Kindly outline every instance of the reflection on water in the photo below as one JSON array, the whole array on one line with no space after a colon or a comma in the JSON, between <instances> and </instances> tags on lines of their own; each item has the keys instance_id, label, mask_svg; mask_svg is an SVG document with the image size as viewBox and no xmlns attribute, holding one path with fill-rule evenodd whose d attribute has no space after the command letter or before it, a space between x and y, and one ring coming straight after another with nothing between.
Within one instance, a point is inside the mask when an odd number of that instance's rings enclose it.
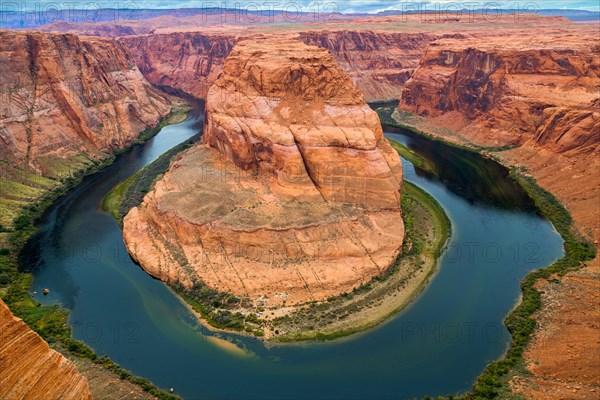
<instances>
[{"instance_id":1,"label":"reflection on water","mask_svg":"<svg viewBox=\"0 0 600 400\"><path fill-rule=\"evenodd\" d=\"M100 354L106 354L122 366L164 388L174 387L176 393L188 399L204 398L265 399L343 398L352 399L408 398L443 395L468 390L488 362L501 356L511 339L501 322L519 297L519 281L528 271L546 265L562 254L561 240L549 224L530 210L530 204L520 189L488 163L406 135L389 134L436 164L435 174L425 174L404 161L406 177L433 195L444 207L453 223L453 235L448 251L440 261L440 270L429 287L410 308L381 327L340 342L276 346L266 346L256 339L220 333L218 338L198 324L186 306L162 283L149 277L131 260L124 247L119 229L112 217L99 209L99 204L107 191L175 145L197 134L201 114L181 124L167 127L151 141L119 157L114 165L91 177L55 204L43 219L40 232L28 245L23 261L24 267L34 269L33 292L48 286L52 292L46 297L38 296L40 301L51 304L59 303L70 310L74 337L84 341Z\"/></svg>"},{"instance_id":2,"label":"reflection on water","mask_svg":"<svg viewBox=\"0 0 600 400\"><path fill-rule=\"evenodd\" d=\"M396 133L397 140L428 161L434 167L434 171L425 171L415 166L415 176L430 180L435 179L443 182L452 192L473 203L485 204L493 207L527 211L535 211L534 203L515 181L509 178L509 172L506 168L491 160L469 151L447 145L439 141L429 140L410 131L398 128L386 127L388 134Z\"/></svg>"}]
</instances>

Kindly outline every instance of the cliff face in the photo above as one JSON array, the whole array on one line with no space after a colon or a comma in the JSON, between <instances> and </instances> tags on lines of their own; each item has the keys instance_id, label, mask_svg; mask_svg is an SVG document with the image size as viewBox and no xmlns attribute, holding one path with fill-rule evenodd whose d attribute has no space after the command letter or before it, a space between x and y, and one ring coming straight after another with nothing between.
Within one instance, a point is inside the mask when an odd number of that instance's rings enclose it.
<instances>
[{"instance_id":1,"label":"cliff face","mask_svg":"<svg viewBox=\"0 0 600 400\"><path fill-rule=\"evenodd\" d=\"M484 37L477 42L452 39L444 39L433 43L403 91L399 108L429 118L418 128L450 140L477 144L483 146L512 146L513 150L497 153L507 164L526 167L542 186L557 196L569 209L579 227L596 240L600 237L597 200L600 195L600 187L597 183L600 147L600 113L598 108L600 84L600 60L597 56L597 33L588 28L579 28L577 35L567 32L532 32L532 36Z\"/></svg>"},{"instance_id":2,"label":"cliff face","mask_svg":"<svg viewBox=\"0 0 600 400\"><path fill-rule=\"evenodd\" d=\"M189 33L178 33L124 37L120 39L130 51L137 65L146 78L154 84L175 87L197 97L206 98L208 90L217 78L223 67L225 59L238 39L234 36L226 35L214 35L195 32Z\"/></svg>"},{"instance_id":3,"label":"cliff face","mask_svg":"<svg viewBox=\"0 0 600 400\"><path fill-rule=\"evenodd\" d=\"M230 55L221 78L211 88L207 101L204 142L216 149L243 170L255 169L273 176L270 187L273 192L307 201L336 201L369 207L398 208L402 169L397 156L383 137L378 117L364 102L362 95L336 64L327 51L288 40L289 49L263 53L246 42ZM396 179L393 170L400 178Z\"/></svg>"},{"instance_id":4,"label":"cliff face","mask_svg":"<svg viewBox=\"0 0 600 400\"><path fill-rule=\"evenodd\" d=\"M307 44L317 46L329 50L337 63L352 80L364 96L366 101L398 99L405 82L409 79L424 53L428 44L437 37L431 34L385 33L369 31L335 31L324 30L293 33L284 36L295 37ZM225 59L240 38L239 34L229 35L194 32L181 33L180 32L140 36L127 36L120 39L127 47L133 56L138 66L147 79L154 84L173 86L197 97L205 98L211 85L215 82L223 67Z\"/></svg>"},{"instance_id":5,"label":"cliff face","mask_svg":"<svg viewBox=\"0 0 600 400\"><path fill-rule=\"evenodd\" d=\"M353 81L364 96L367 101L379 100L398 99L405 83L411 76L425 52L429 43L436 39L435 35L424 33L411 34L407 33L387 33L368 31L325 31L306 31L299 34L300 40L310 45L315 45L328 50L332 53L338 64Z\"/></svg>"},{"instance_id":6,"label":"cliff face","mask_svg":"<svg viewBox=\"0 0 600 400\"><path fill-rule=\"evenodd\" d=\"M170 111L169 101L148 83L128 55L121 43L107 39L80 38L68 34L24 33L4 30L0 35L0 73L2 84L2 100L0 104L0 159L3 163L3 173L0 178L2 210L0 223L8 227L21 208L56 186L58 180L66 178L94 160L105 158L107 154L131 144L142 130L155 125Z\"/></svg>"},{"instance_id":7,"label":"cliff face","mask_svg":"<svg viewBox=\"0 0 600 400\"><path fill-rule=\"evenodd\" d=\"M43 171L45 157L54 156L62 158L94 151L109 151L129 145L140 131L157 123L160 118L168 113L170 108L166 99L148 84L122 46L117 41L97 39L81 39L75 36L33 33L0 32L0 53L2 60L2 78L5 100L0 105L0 139L3 143L1 158Z\"/></svg>"},{"instance_id":8,"label":"cliff face","mask_svg":"<svg viewBox=\"0 0 600 400\"><path fill-rule=\"evenodd\" d=\"M600 115L594 103L598 101L597 90L600 86L600 61L590 49L563 50L559 49L499 49L484 46L480 49L439 41L426 55L403 91L400 108L420 115L429 117L455 129L469 139L482 145L495 146L527 144L548 149L554 152L565 152L575 149L579 154L593 152L600 143Z\"/></svg>"},{"instance_id":9,"label":"cliff face","mask_svg":"<svg viewBox=\"0 0 600 400\"><path fill-rule=\"evenodd\" d=\"M92 398L86 378L80 375L73 364L59 353L49 348L48 344L36 333L29 328L24 322L13 315L4 302L0 299L0 372L0 399L49 399L80 400Z\"/></svg>"},{"instance_id":10,"label":"cliff face","mask_svg":"<svg viewBox=\"0 0 600 400\"><path fill-rule=\"evenodd\" d=\"M124 238L130 252L149 273L164 280L189 286L201 282L213 288L274 306L284 301L289 305L322 299L349 291L389 268L399 253L403 241L404 231L400 208L402 169L399 158L383 136L377 115L365 104L361 94L335 63L328 51L293 41L259 40L238 43L226 62L223 73L208 93L203 145L197 145L182 155L146 197L142 205L132 210L124 220Z\"/></svg>"}]
</instances>

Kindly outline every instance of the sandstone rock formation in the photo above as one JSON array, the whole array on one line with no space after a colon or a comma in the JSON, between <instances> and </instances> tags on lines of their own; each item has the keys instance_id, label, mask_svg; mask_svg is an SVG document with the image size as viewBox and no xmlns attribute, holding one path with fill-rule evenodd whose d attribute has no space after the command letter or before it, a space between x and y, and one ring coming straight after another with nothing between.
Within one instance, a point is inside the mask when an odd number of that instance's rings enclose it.
<instances>
[{"instance_id":1,"label":"sandstone rock formation","mask_svg":"<svg viewBox=\"0 0 600 400\"><path fill-rule=\"evenodd\" d=\"M179 282L189 287L198 281L218 290L263 301L272 307L286 301L288 305L323 299L349 291L389 268L400 252L404 234L400 208L402 169L398 156L383 136L378 117L364 102L363 97L327 51L293 41L259 40L238 43L227 60L222 75L208 93L203 145L197 145L182 155L146 197L142 205L132 210L124 219L124 238L130 252L150 274L168 282Z\"/></svg>"},{"instance_id":2,"label":"sandstone rock formation","mask_svg":"<svg viewBox=\"0 0 600 400\"><path fill-rule=\"evenodd\" d=\"M600 59L597 55L597 30L564 22L564 29L541 28L527 36L515 33L492 31L479 37L477 41L449 38L434 42L403 91L400 109L427 117L427 125L419 128L433 134L443 136L447 139L490 147L513 146L512 150L496 154L508 164L524 166L543 186L557 196L569 209L582 233L596 241L600 240L600 211L597 206L600 190L597 171L600 166L600 112L598 108L600 84Z\"/></svg>"},{"instance_id":3,"label":"sandstone rock formation","mask_svg":"<svg viewBox=\"0 0 600 400\"><path fill-rule=\"evenodd\" d=\"M57 352L49 348L48 344L22 321L14 316L4 302L0 299L0 398L7 400L18 399L42 399L80 400L92 398L86 378L78 373L73 363Z\"/></svg>"},{"instance_id":4,"label":"sandstone rock formation","mask_svg":"<svg viewBox=\"0 0 600 400\"><path fill-rule=\"evenodd\" d=\"M367 101L386 100L394 100L399 98L405 83L412 75L426 51L430 42L437 40L437 35L426 33L399 33L377 32L368 30L362 31L353 31L317 30L305 32L299 32L299 38L307 44L319 46L330 51L340 66L353 81L364 96Z\"/></svg>"},{"instance_id":5,"label":"sandstone rock formation","mask_svg":"<svg viewBox=\"0 0 600 400\"><path fill-rule=\"evenodd\" d=\"M32 32L0 31L0 74L2 82L0 108L0 159L3 163L2 217L0 221L3 225L10 225L19 208L56 185L55 181L36 178L41 176L57 180L66 178L82 167L88 160L106 158L107 154L131 144L142 130L155 125L170 111L170 101L146 81L121 43L114 40L78 37L70 34L51 34Z\"/></svg>"},{"instance_id":6,"label":"sandstone rock formation","mask_svg":"<svg viewBox=\"0 0 600 400\"><path fill-rule=\"evenodd\" d=\"M322 31L311 30L306 32L292 33L283 36L295 37L307 44L321 47L330 51L338 64L353 81L367 101L398 99L405 82L410 78L431 41L437 39L436 35L424 33L389 33L369 31L328 30ZM150 35L128 36L120 38L132 54L138 66L147 79L154 84L172 86L194 96L204 98L222 70L225 59L235 44L244 37L237 33L228 34L206 31L204 32L176 32Z\"/></svg>"},{"instance_id":7,"label":"sandstone rock formation","mask_svg":"<svg viewBox=\"0 0 600 400\"><path fill-rule=\"evenodd\" d=\"M435 119L445 126L449 126L475 142L488 146L521 145L526 143L558 153L574 150L579 154L594 152L600 144L600 115L597 104L600 85L600 61L591 44L582 36L579 45L568 48L559 46L535 48L512 41L501 47L497 41L485 40L475 44L470 41L438 40L436 47L428 52L404 89L400 107L405 110Z\"/></svg>"},{"instance_id":8,"label":"sandstone rock formation","mask_svg":"<svg viewBox=\"0 0 600 400\"><path fill-rule=\"evenodd\" d=\"M108 152L131 144L140 131L157 123L160 118L169 112L170 107L165 97L148 84L118 41L99 39L81 39L76 36L33 33L0 32L0 52L2 59L2 78L5 100L0 105L0 139L3 143L1 158L42 171L44 166L44 158L55 156L62 158L100 150Z\"/></svg>"},{"instance_id":9,"label":"sandstone rock formation","mask_svg":"<svg viewBox=\"0 0 600 400\"><path fill-rule=\"evenodd\" d=\"M378 116L364 103L363 96L335 63L327 51L293 41L288 41L276 51L261 51L249 41L238 45L237 50L230 55L222 76L212 87L207 100L204 142L210 145L243 170L257 169L273 176L269 187L273 192L303 201L317 202L324 200L363 206L396 209L399 203L399 190L401 183L401 166L397 155L383 138ZM278 41L262 41L258 43L273 43Z\"/></svg>"},{"instance_id":10,"label":"sandstone rock formation","mask_svg":"<svg viewBox=\"0 0 600 400\"><path fill-rule=\"evenodd\" d=\"M140 70L149 81L156 85L163 85L178 88L196 97L205 98L210 87L214 82L222 70L225 59L237 41L236 36L221 34L207 34L198 32L186 33L175 32L168 34L123 37L121 40L129 50Z\"/></svg>"},{"instance_id":11,"label":"sandstone rock formation","mask_svg":"<svg viewBox=\"0 0 600 400\"><path fill-rule=\"evenodd\" d=\"M280 25L243 27L243 35L265 31L272 33L293 32L308 43L326 47L367 96L367 100L377 100L387 93L403 98L402 109L428 116L421 129L449 140L472 142L487 146L520 145L512 150L495 154L507 164L526 167L542 186L557 196L568 208L581 231L598 243L600 239L600 212L597 201L600 196L598 135L597 64L598 60L597 25L576 24L561 17L542 17L522 10L511 15L432 12L428 14L373 16L346 21L322 21L318 24L299 24L294 28ZM166 37L176 31L187 30L192 35L207 35L205 26L223 24L223 16L213 16L212 22L177 19L104 27L95 24L48 27L82 33L115 36L146 33L149 28L163 40L176 46L144 46L144 41L154 42L152 35L125 42L139 64L154 84L172 76L193 76L198 80L213 81L194 74L194 66L210 64L213 71L206 76L217 77L224 65L218 57L208 60L198 53L198 61L180 63L179 53L186 59L188 48L177 46ZM534 386L541 394L526 393L527 397L538 398L590 397L588 391L573 392L582 377L556 380L557 368L547 368L547 381L536 381ZM560 335L565 324L553 322L550 327L541 329L539 344L543 349L572 348L569 335ZM560 364L561 374L581 374L582 357L568 353L569 362ZM587 355L597 353L598 342L593 335L579 336L579 345ZM159 57L149 54L147 63L143 64L145 55L136 53L138 48L158 49L175 63L161 63ZM424 49L419 61L412 61L422 45L409 41L423 34L435 37ZM371 43L368 37L370 30L379 35L409 34L392 42L376 37L377 43ZM226 34L233 38L241 33L235 24L212 30L212 34ZM580 307L568 315L580 316L590 312L585 302L575 301ZM195 83L172 80L173 84L184 90ZM545 360L536 353L531 362L543 367ZM578 292L567 285L559 285L570 296ZM405 73L418 67L404 84ZM184 68L192 68L192 74L180 72ZM548 331L555 332L549 340L545 335ZM458 135L445 134L453 129ZM592 284L597 285L597 271ZM406 82L409 88L402 94Z\"/></svg>"}]
</instances>

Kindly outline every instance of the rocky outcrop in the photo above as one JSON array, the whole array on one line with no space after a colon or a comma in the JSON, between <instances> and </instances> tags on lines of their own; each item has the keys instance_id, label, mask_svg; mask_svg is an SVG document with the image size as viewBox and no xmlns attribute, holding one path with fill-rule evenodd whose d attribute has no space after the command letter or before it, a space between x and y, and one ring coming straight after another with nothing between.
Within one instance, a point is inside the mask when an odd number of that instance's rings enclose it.
<instances>
[{"instance_id":1,"label":"rocky outcrop","mask_svg":"<svg viewBox=\"0 0 600 400\"><path fill-rule=\"evenodd\" d=\"M367 101L384 100L393 100L399 98L405 83L412 75L428 46L437 36L425 33L391 33L368 31L337 31L322 30L316 31L301 32L298 37L307 44L314 45L327 49L331 52L340 66L353 81L364 96Z\"/></svg>"},{"instance_id":2,"label":"rocky outcrop","mask_svg":"<svg viewBox=\"0 0 600 400\"><path fill-rule=\"evenodd\" d=\"M600 61L591 49L560 49L500 48L483 45L479 47L470 42L458 44L441 40L428 52L403 91L400 108L417 114L435 119L443 125L451 127L474 142L488 146L520 145L527 144L562 153L573 150L580 154L594 152L600 143L600 114L594 104L598 99L598 89L600 85Z\"/></svg>"},{"instance_id":3,"label":"rocky outcrop","mask_svg":"<svg viewBox=\"0 0 600 400\"><path fill-rule=\"evenodd\" d=\"M162 85L174 87L196 97L205 98L210 87L217 78L223 67L225 59L230 52L237 40L237 36L220 34L206 34L198 32L184 33L177 32L175 33L124 37L120 39L130 51L137 65L146 78L155 85Z\"/></svg>"},{"instance_id":4,"label":"rocky outcrop","mask_svg":"<svg viewBox=\"0 0 600 400\"><path fill-rule=\"evenodd\" d=\"M121 44L113 39L81 38L68 34L52 34L28 32L1 31L0 36L0 72L1 80L0 123L0 160L3 174L0 180L1 224L8 228L22 208L59 185L58 181L66 179L96 160L104 159L112 152L132 144L140 132L157 124L170 110L170 101L147 82Z\"/></svg>"},{"instance_id":5,"label":"rocky outcrop","mask_svg":"<svg viewBox=\"0 0 600 400\"><path fill-rule=\"evenodd\" d=\"M44 159L50 157L62 158L99 151L111 151L131 144L141 131L156 124L171 108L166 98L148 84L119 42L101 39L83 39L66 34L22 33L0 32L0 54L2 58L2 78L4 101L0 103L0 140L3 144L0 155L2 159L33 168L43 174L45 165Z\"/></svg>"},{"instance_id":6,"label":"rocky outcrop","mask_svg":"<svg viewBox=\"0 0 600 400\"><path fill-rule=\"evenodd\" d=\"M215 289L262 302L270 306L298 304L347 292L387 270L399 254L404 234L400 208L402 169L399 158L384 137L377 115L365 104L362 95L325 50L292 41L259 40L238 43L227 60L222 75L208 93L203 145L197 145L182 155L146 197L142 205L132 210L124 219L124 238L131 255L151 274L165 281L181 283L188 287L201 282Z\"/></svg>"},{"instance_id":7,"label":"rocky outcrop","mask_svg":"<svg viewBox=\"0 0 600 400\"><path fill-rule=\"evenodd\" d=\"M8 400L13 399L46 399L79 400L92 398L86 378L78 373L73 363L57 352L49 348L48 344L22 321L14 316L4 302L0 299L0 398Z\"/></svg>"},{"instance_id":8,"label":"rocky outcrop","mask_svg":"<svg viewBox=\"0 0 600 400\"><path fill-rule=\"evenodd\" d=\"M363 94L366 101L398 99L405 82L409 79L430 42L438 37L432 34L386 33L370 31L324 30L293 33L284 36L295 37L307 44L321 47L330 51L338 64L351 79ZM150 82L159 85L173 86L197 97L205 98L210 87L215 81L222 70L225 59L235 44L241 38L239 34L226 35L206 32L169 33L139 36L127 36L120 39L128 48L142 72Z\"/></svg>"},{"instance_id":9,"label":"rocky outcrop","mask_svg":"<svg viewBox=\"0 0 600 400\"><path fill-rule=\"evenodd\" d=\"M401 182L401 167L396 154L384 139L378 117L364 102L362 95L335 63L327 51L288 40L285 50L275 52L260 51L246 42L230 55L221 78L211 88L207 102L204 141L245 171L256 169L272 176L270 190L301 201L335 201L368 207L397 208L399 203L399 189Z\"/></svg>"}]
</instances>

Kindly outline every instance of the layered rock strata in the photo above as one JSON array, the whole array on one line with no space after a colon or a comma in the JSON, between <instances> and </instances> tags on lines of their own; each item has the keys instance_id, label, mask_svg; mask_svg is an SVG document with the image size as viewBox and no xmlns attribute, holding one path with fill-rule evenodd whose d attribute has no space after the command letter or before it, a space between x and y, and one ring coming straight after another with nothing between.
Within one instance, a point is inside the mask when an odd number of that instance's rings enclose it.
<instances>
[{"instance_id":1,"label":"layered rock strata","mask_svg":"<svg viewBox=\"0 0 600 400\"><path fill-rule=\"evenodd\" d=\"M67 34L0 32L0 52L2 59L2 78L5 100L0 103L0 139L3 143L1 157L42 169L42 158L50 156L67 157L84 152L115 150L131 143L141 131L156 124L171 109L168 100L147 82L120 43L114 40L83 38Z\"/></svg>"},{"instance_id":2,"label":"layered rock strata","mask_svg":"<svg viewBox=\"0 0 600 400\"><path fill-rule=\"evenodd\" d=\"M409 80L425 53L430 43L437 39L437 35L426 33L377 32L368 30L360 31L351 31L319 30L299 33L299 38L307 44L321 47L330 51L338 64L353 81L364 96L367 101L388 100L394 100L399 98L405 83Z\"/></svg>"},{"instance_id":3,"label":"layered rock strata","mask_svg":"<svg viewBox=\"0 0 600 400\"><path fill-rule=\"evenodd\" d=\"M130 253L151 274L163 280L189 287L198 283L272 306L299 304L348 292L387 270L399 255L404 235L400 206L402 167L398 156L383 136L378 117L364 102L362 95L334 61L328 51L290 40L285 42L262 40L238 43L225 63L223 73L208 93L203 144L199 144L182 155L146 197L142 205L132 210L124 219L124 237Z\"/></svg>"},{"instance_id":4,"label":"layered rock strata","mask_svg":"<svg viewBox=\"0 0 600 400\"><path fill-rule=\"evenodd\" d=\"M425 52L429 43L436 39L435 35L423 33L412 34L402 33L388 33L369 31L326 30L294 33L282 36L295 37L307 44L321 47L330 51L337 63L352 80L368 101L394 99L398 98L405 83L411 76ZM127 36L120 39L130 51L141 71L150 82L159 85L173 86L197 97L205 98L211 85L215 82L223 67L225 59L235 44L244 37L239 34L231 34L204 32L173 32L153 35Z\"/></svg>"},{"instance_id":5,"label":"layered rock strata","mask_svg":"<svg viewBox=\"0 0 600 400\"><path fill-rule=\"evenodd\" d=\"M222 70L226 58L237 41L237 37L232 35L191 32L186 33L174 32L175 33L124 37L120 39L129 50L137 65L146 78L155 85L162 85L174 87L196 97L205 98L210 87L215 81Z\"/></svg>"},{"instance_id":6,"label":"layered rock strata","mask_svg":"<svg viewBox=\"0 0 600 400\"><path fill-rule=\"evenodd\" d=\"M78 373L73 363L57 352L49 348L48 344L22 321L14 316L4 302L0 299L0 398L8 400L13 399L50 399L77 400L92 399L88 386L87 379Z\"/></svg>"},{"instance_id":7,"label":"layered rock strata","mask_svg":"<svg viewBox=\"0 0 600 400\"><path fill-rule=\"evenodd\" d=\"M484 41L475 45L467 41L439 40L436 47L428 52L404 89L400 107L405 110L437 120L440 124L450 127L471 140L486 146L531 145L559 153L575 150L578 154L596 151L600 142L600 114L598 109L600 82L600 61L591 43L587 46L586 40L583 36L578 44L569 48L560 46L533 48L526 43L513 42L502 47L495 41Z\"/></svg>"},{"instance_id":8,"label":"layered rock strata","mask_svg":"<svg viewBox=\"0 0 600 400\"><path fill-rule=\"evenodd\" d=\"M0 221L5 226L10 224L20 208L58 185L55 181L68 178L92 159L97 160L107 157L107 154L130 145L142 130L156 125L171 109L170 101L146 81L121 43L111 39L83 38L68 34L52 34L33 32L0 31L0 64L1 88L0 115L0 157L3 167L1 200L3 210Z\"/></svg>"}]
</instances>

